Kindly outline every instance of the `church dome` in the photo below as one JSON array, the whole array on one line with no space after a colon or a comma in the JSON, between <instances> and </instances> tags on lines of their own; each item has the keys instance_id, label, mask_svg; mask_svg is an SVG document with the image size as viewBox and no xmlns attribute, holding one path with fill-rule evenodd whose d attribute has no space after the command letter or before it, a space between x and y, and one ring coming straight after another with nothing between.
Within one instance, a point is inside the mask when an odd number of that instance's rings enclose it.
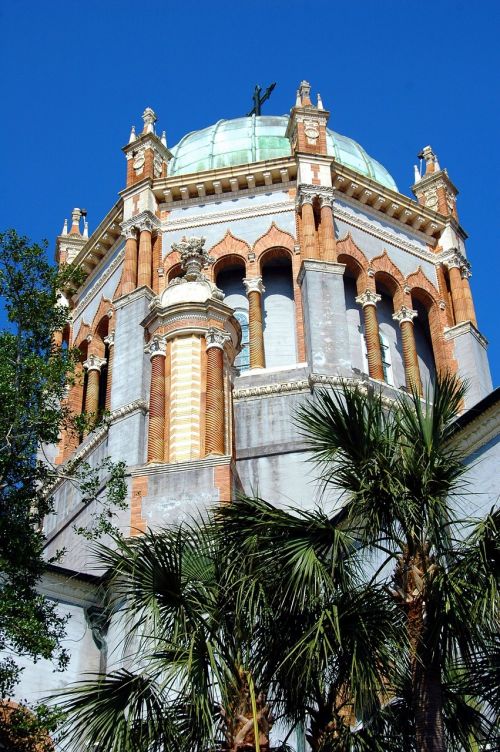
<instances>
[{"instance_id":1,"label":"church dome","mask_svg":"<svg viewBox=\"0 0 500 752\"><path fill-rule=\"evenodd\" d=\"M187 134L172 148L173 158L169 164L169 175L178 175L192 173L273 159L291 155L290 143L286 135L288 116L254 116L221 121L207 128ZM332 156L340 163L397 192L396 183L384 166L374 159L354 140L327 129L327 144L328 154Z\"/></svg>"}]
</instances>

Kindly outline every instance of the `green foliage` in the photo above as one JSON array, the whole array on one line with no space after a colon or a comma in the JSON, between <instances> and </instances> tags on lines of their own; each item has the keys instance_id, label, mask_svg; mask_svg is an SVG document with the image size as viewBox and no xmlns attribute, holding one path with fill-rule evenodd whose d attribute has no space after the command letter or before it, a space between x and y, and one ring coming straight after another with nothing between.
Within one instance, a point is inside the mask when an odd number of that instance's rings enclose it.
<instances>
[{"instance_id":1,"label":"green foliage","mask_svg":"<svg viewBox=\"0 0 500 752\"><path fill-rule=\"evenodd\" d=\"M78 351L54 346L54 334L63 329L68 320L68 308L61 291L68 295L82 280L81 272L69 266L59 270L50 265L46 258L46 245L30 244L28 239L11 230L0 235L0 296L8 324L0 333L0 561L1 583L0 614L0 649L36 660L43 658L53 660L56 668L64 669L69 658L61 644L67 617L58 614L53 603L38 593L38 585L46 567L43 552L45 540L42 528L42 520L52 509L51 485L58 476L58 469L49 462L44 448L57 443L61 429L71 427L71 419L64 401L68 381L74 380L74 366L78 356ZM94 498L102 501L92 535L110 532L114 503L122 504L125 492L123 464L114 465L106 459L97 469L84 465L64 469L71 481L83 489L86 502ZM20 671L11 657L0 661L0 697L10 695ZM101 487L108 482L106 494Z\"/></svg>"}]
</instances>

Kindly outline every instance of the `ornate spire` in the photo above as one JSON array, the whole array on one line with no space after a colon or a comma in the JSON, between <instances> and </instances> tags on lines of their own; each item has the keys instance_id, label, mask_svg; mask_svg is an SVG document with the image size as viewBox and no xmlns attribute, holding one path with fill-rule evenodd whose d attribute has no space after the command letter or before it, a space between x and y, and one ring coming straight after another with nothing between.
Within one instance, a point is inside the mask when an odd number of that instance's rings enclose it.
<instances>
[{"instance_id":1,"label":"ornate spire","mask_svg":"<svg viewBox=\"0 0 500 752\"><path fill-rule=\"evenodd\" d=\"M311 86L308 81L303 80L299 87L299 93L301 101L301 107L307 106L311 106L312 105L310 97Z\"/></svg>"},{"instance_id":2,"label":"ornate spire","mask_svg":"<svg viewBox=\"0 0 500 752\"><path fill-rule=\"evenodd\" d=\"M134 142L137 138L134 124L131 128L131 130L129 138L129 144Z\"/></svg>"},{"instance_id":3,"label":"ornate spire","mask_svg":"<svg viewBox=\"0 0 500 752\"><path fill-rule=\"evenodd\" d=\"M79 225L81 216L81 210L78 208L74 208L72 212L72 224L70 234L75 235L80 235L80 229Z\"/></svg>"},{"instance_id":4,"label":"ornate spire","mask_svg":"<svg viewBox=\"0 0 500 752\"><path fill-rule=\"evenodd\" d=\"M150 133L155 133L154 127L154 123L157 121L157 117L154 111L148 106L143 113L142 118L144 123L143 134Z\"/></svg>"},{"instance_id":5,"label":"ornate spire","mask_svg":"<svg viewBox=\"0 0 500 752\"><path fill-rule=\"evenodd\" d=\"M62 235L67 235L68 233L68 221L66 218L64 221L63 228L61 234Z\"/></svg>"},{"instance_id":6,"label":"ornate spire","mask_svg":"<svg viewBox=\"0 0 500 752\"><path fill-rule=\"evenodd\" d=\"M167 147L166 131L164 129L162 132L161 139L160 139L162 144L166 147Z\"/></svg>"}]
</instances>

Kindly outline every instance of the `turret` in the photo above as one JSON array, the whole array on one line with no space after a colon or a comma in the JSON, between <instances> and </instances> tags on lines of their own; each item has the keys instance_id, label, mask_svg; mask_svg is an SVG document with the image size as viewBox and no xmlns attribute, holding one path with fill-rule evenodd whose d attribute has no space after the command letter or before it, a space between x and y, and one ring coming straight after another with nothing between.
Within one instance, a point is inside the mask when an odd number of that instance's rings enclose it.
<instances>
[{"instance_id":1,"label":"turret","mask_svg":"<svg viewBox=\"0 0 500 752\"><path fill-rule=\"evenodd\" d=\"M155 128L157 117L155 112L148 106L142 115L143 127L141 134L137 136L134 125L132 127L128 144L123 148L127 161L127 177L126 186L128 187L146 178L152 179L166 176L168 162L172 156L167 147L165 131L160 138L156 135Z\"/></svg>"},{"instance_id":2,"label":"turret","mask_svg":"<svg viewBox=\"0 0 500 752\"><path fill-rule=\"evenodd\" d=\"M419 169L415 169L415 183L412 187L412 191L421 205L458 220L456 205L457 189L448 176L446 169L441 169L436 155L430 146L426 146L418 156L425 161L425 173L421 175Z\"/></svg>"}]
</instances>

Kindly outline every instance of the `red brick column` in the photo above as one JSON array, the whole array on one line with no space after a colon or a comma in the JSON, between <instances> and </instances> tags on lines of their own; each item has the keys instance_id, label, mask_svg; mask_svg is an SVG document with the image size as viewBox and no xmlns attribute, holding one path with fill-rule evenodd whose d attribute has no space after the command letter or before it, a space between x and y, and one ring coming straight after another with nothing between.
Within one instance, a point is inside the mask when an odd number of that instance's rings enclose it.
<instances>
[{"instance_id":1,"label":"red brick column","mask_svg":"<svg viewBox=\"0 0 500 752\"><path fill-rule=\"evenodd\" d=\"M140 234L138 260L138 287L145 286L152 287L152 233L150 229L145 228L140 230Z\"/></svg>"},{"instance_id":2,"label":"red brick column","mask_svg":"<svg viewBox=\"0 0 500 752\"><path fill-rule=\"evenodd\" d=\"M332 198L325 196L320 196L321 214L321 223L323 243L323 260L328 261L337 261L336 244L332 204Z\"/></svg>"},{"instance_id":3,"label":"red brick column","mask_svg":"<svg viewBox=\"0 0 500 752\"><path fill-rule=\"evenodd\" d=\"M381 296L372 291L367 289L363 294L356 297L356 302L362 306L363 310L365 335L369 373L370 377L384 382L384 374L380 341L380 336L376 305L381 300Z\"/></svg>"},{"instance_id":4,"label":"red brick column","mask_svg":"<svg viewBox=\"0 0 500 752\"><path fill-rule=\"evenodd\" d=\"M397 312L393 314L393 319L399 322L401 331L403 355L407 388L411 390L415 390L422 395L422 386L415 340L413 324L413 320L417 315L417 311L402 306Z\"/></svg>"},{"instance_id":5,"label":"red brick column","mask_svg":"<svg viewBox=\"0 0 500 752\"><path fill-rule=\"evenodd\" d=\"M302 197L302 231L303 253L303 258L308 259L317 259L318 255L317 251L317 247L315 223L314 212L312 202L314 197L306 195Z\"/></svg>"},{"instance_id":6,"label":"red brick column","mask_svg":"<svg viewBox=\"0 0 500 752\"><path fill-rule=\"evenodd\" d=\"M466 317L477 327L477 321L475 311L469 280L471 274L468 269L463 268L461 271L462 283L463 297Z\"/></svg>"},{"instance_id":7,"label":"red brick column","mask_svg":"<svg viewBox=\"0 0 500 752\"><path fill-rule=\"evenodd\" d=\"M165 398L165 372L166 346L164 340L154 337L147 347L151 360L151 379L149 409L148 442L147 462L164 462Z\"/></svg>"},{"instance_id":8,"label":"red brick column","mask_svg":"<svg viewBox=\"0 0 500 752\"><path fill-rule=\"evenodd\" d=\"M129 228L126 235L125 254L122 281L122 294L128 294L137 288L137 266L138 262L137 241L137 234L135 228Z\"/></svg>"},{"instance_id":9,"label":"red brick column","mask_svg":"<svg viewBox=\"0 0 500 752\"><path fill-rule=\"evenodd\" d=\"M224 344L228 337L226 333L216 329L209 329L206 336L207 348L206 400L205 447L205 455L223 455L225 451L224 432L225 427L224 402Z\"/></svg>"},{"instance_id":10,"label":"red brick column","mask_svg":"<svg viewBox=\"0 0 500 752\"><path fill-rule=\"evenodd\" d=\"M244 279L243 283L247 292L249 303L249 336L250 368L265 368L265 356L263 330L262 301L262 294L265 289L262 284L262 277Z\"/></svg>"},{"instance_id":11,"label":"red brick column","mask_svg":"<svg viewBox=\"0 0 500 752\"><path fill-rule=\"evenodd\" d=\"M462 269L466 268L460 256L456 255L447 260L445 263L449 271L450 288L456 324L469 320L468 307L464 291L462 275Z\"/></svg>"}]
</instances>

